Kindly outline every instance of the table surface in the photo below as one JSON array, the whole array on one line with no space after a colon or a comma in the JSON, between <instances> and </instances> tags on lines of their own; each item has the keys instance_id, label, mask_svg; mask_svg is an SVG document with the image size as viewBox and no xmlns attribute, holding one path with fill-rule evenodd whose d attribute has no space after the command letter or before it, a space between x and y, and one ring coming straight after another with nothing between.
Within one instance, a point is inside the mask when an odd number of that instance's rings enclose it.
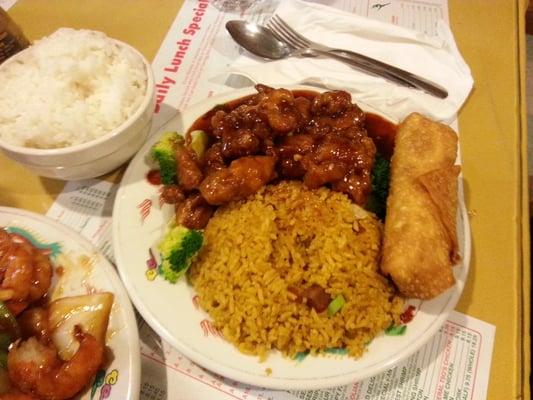
<instances>
[{"instance_id":1,"label":"table surface","mask_svg":"<svg viewBox=\"0 0 533 400\"><path fill-rule=\"evenodd\" d=\"M451 26L462 54L471 68L475 83L474 90L459 115L460 142L462 151L466 201L471 223L473 245L470 274L457 310L495 325L496 333L488 393L488 399L529 399L530 346L529 329L529 224L527 204L527 160L524 77L525 65L525 38L524 17L527 1L487 0L449 0ZM154 57L181 4L175 0L125 0L119 1L95 0L88 2L61 0L20 0L8 11L31 41L51 33L61 26L100 30L137 48L150 60ZM64 182L35 176L0 154L0 205L21 208L44 214L64 187ZM118 170L104 178L118 182L123 170Z\"/></svg>"}]
</instances>

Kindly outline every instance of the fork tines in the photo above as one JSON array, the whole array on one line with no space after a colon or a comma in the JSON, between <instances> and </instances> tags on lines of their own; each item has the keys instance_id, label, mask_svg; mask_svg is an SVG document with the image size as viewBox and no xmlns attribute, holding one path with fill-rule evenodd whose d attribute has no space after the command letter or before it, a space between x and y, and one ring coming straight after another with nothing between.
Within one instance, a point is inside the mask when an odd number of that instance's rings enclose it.
<instances>
[{"instance_id":1,"label":"fork tines","mask_svg":"<svg viewBox=\"0 0 533 400\"><path fill-rule=\"evenodd\" d=\"M292 28L282 19L278 15L274 14L269 20L266 25L272 32L277 39L283 42L296 49L300 49L307 48L311 45L311 42Z\"/></svg>"}]
</instances>

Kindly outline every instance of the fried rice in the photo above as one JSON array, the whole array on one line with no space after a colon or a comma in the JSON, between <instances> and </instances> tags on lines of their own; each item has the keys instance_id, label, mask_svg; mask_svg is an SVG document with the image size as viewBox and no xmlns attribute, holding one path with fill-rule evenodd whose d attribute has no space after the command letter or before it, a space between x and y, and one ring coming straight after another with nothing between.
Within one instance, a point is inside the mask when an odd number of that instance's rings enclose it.
<instances>
[{"instance_id":1,"label":"fried rice","mask_svg":"<svg viewBox=\"0 0 533 400\"><path fill-rule=\"evenodd\" d=\"M273 348L292 358L302 352L316 354L331 349L344 348L352 357L360 357L371 340L388 327L398 322L404 303L388 279L378 273L382 228L382 224L374 215L353 204L346 195L323 188L312 190L306 188L301 182L285 181L275 185L268 186L246 200L230 203L219 208L209 222L205 230L205 244L189 272L189 277L199 297L199 304L210 315L216 328L243 353L257 355L264 359ZM345 300L344 306L330 317L327 311L318 312L296 296L289 288L306 288L318 284L333 298L341 294Z\"/></svg>"}]
</instances>

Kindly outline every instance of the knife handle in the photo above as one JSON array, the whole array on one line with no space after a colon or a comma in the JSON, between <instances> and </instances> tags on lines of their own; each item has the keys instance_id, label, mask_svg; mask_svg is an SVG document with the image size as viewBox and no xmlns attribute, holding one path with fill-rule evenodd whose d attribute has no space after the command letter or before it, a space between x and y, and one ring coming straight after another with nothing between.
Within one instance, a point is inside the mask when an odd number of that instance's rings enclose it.
<instances>
[{"instance_id":1,"label":"knife handle","mask_svg":"<svg viewBox=\"0 0 533 400\"><path fill-rule=\"evenodd\" d=\"M369 73L375 76L381 77L405 87L420 89L427 93L442 99L446 98L448 94L447 90L436 84L418 76L406 71L358 53L347 50L324 48L312 48L311 50L319 55L328 56L348 64L364 72Z\"/></svg>"}]
</instances>

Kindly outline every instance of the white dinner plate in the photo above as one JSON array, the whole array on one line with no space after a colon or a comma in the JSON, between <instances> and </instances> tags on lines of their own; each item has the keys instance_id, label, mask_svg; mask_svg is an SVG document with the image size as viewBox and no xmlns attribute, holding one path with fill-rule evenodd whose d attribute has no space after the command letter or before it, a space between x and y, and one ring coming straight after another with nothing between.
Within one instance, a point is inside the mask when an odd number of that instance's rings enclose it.
<instances>
[{"instance_id":1,"label":"white dinner plate","mask_svg":"<svg viewBox=\"0 0 533 400\"><path fill-rule=\"evenodd\" d=\"M14 208L0 207L0 226L29 240L36 246L47 251L56 268L61 266L62 274L55 272L49 294L50 301L62 297L79 295L96 292L110 292L114 294L114 301L111 312L106 339L108 362L99 370L91 387L75 399L84 400L102 399L111 400L138 400L140 391L140 355L138 331L132 305L115 269L89 242L70 228L44 216Z\"/></svg>"},{"instance_id":2,"label":"white dinner plate","mask_svg":"<svg viewBox=\"0 0 533 400\"><path fill-rule=\"evenodd\" d=\"M115 254L120 275L136 307L150 326L169 343L197 364L226 377L249 384L274 389L312 389L338 386L366 378L393 366L410 355L426 343L442 325L460 297L467 277L470 255L470 235L461 182L459 192L458 233L462 262L454 268L457 283L450 289L432 301L409 301L416 309L416 316L407 326L402 335L394 336L383 334L373 340L364 356L358 359L338 355L307 357L302 360L291 360L274 351L263 363L256 357L242 354L234 346L217 335L210 323L208 315L196 306L194 300L195 292L184 278L176 284L171 284L158 276L155 261L150 250L162 237L166 224L173 215L173 206L160 204L159 188L148 182L147 175L153 166L149 156L149 150L163 132L173 130L184 133L198 117L217 105L255 92L253 87L210 98L193 106L173 119L147 142L130 164L121 183L115 202L113 216L113 235ZM291 87L291 89L318 89L306 87ZM361 104L365 111L377 112Z\"/></svg>"}]
</instances>

